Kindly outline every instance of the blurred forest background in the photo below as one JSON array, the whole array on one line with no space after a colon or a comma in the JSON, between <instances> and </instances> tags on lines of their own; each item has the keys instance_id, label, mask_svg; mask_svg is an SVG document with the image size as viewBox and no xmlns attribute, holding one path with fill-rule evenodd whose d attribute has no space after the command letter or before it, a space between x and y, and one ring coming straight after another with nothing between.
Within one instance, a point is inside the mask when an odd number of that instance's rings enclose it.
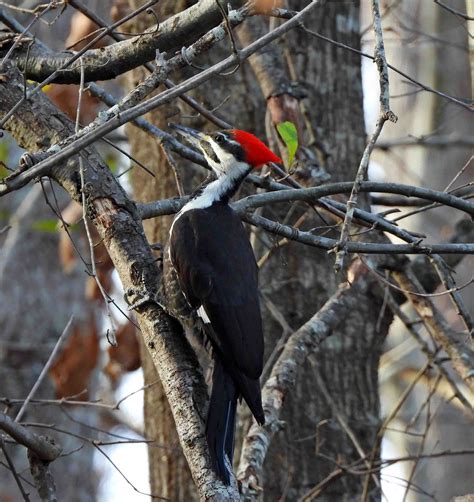
<instances>
[{"instance_id":1,"label":"blurred forest background","mask_svg":"<svg viewBox=\"0 0 474 502\"><path fill-rule=\"evenodd\" d=\"M47 375L23 414L22 422L35 425L38 433L57 438L67 455L51 464L60 501L142 501L151 493L175 500L197 500L159 379L124 302L120 282L105 249L99 244L95 250L98 278L113 302L105 303L99 287L82 260L90 254L82 221L82 208L56 185L44 180L0 199L0 400L4 411L15 416L37 379L72 314L73 322ZM376 500L381 493L369 473L338 475L321 485L337 467L327 459L355 459L358 450L343 424L347 424L367 454L381 440L381 459L406 459L383 465L379 476L385 501L444 501L474 492L473 395L437 349L411 306L405 303L393 321L386 295L368 295L334 335L308 358L282 413L286 426L274 436L266 461L262 483L264 500ZM368 135L374 130L379 104L378 74L374 62L295 29L265 53L283 59L284 82L295 87L292 98L298 101L297 121L304 136L298 158L311 167L298 178L311 185L325 173L334 181L353 181ZM369 177L376 181L391 181L443 191L458 186L465 197L472 194L474 129L473 112L420 87L390 71L391 106L399 122L386 125L370 160ZM387 62L417 81L460 99L471 101L473 77L474 0L381 0L381 9ZM252 230L252 240L261 269L262 307L269 354L321 307L339 284L332 268L335 256L294 242L290 244ZM228 122L266 138L274 149L281 148L274 131L277 92L267 86L258 56L242 64L236 73L210 81L189 94ZM169 156L156 139L129 124L95 144L106 162L135 200L146 202L178 195L175 176L169 165ZM84 5L109 24L144 4L139 0L76 0L63 9L51 9L30 30L52 50L80 49L85 37L98 27L73 6ZM331 1L313 11L304 23L309 29L373 55L371 1ZM375 212L397 207L400 211L389 216L411 231L426 234L428 242L445 242L459 232L460 213L447 207L429 208L403 205L402 197L378 195L364 201ZM145 116L163 130L169 121L182 122L202 130L215 127L185 104L173 102ZM474 315L473 256L451 255L450 262L466 308ZM79 85L50 85L43 91L75 121ZM26 26L32 19L32 9L43 3L35 0L1 0L0 12ZM277 18L255 17L234 30L243 46L281 22ZM0 502L22 500L4 454L0 451ZM115 96L125 95L147 74L140 67L102 85ZM466 329L446 293L430 298L454 331L465 337ZM33 500L35 496L24 448L3 443ZM270 212L277 218L314 227L328 224L298 207L291 212L287 207ZM165 243L171 216L145 221L145 228L150 244ZM8 134L0 140L0 162L15 167L23 151ZM175 157L186 194L195 187L203 175ZM154 8L157 20L175 14L195 2L162 0ZM145 12L120 27L120 32L138 34L157 21ZM105 106L85 93L79 120L84 126ZM227 40L199 59L204 67L229 53ZM111 323L117 328L118 348L109 345L106 335ZM463 218L465 240L473 242L472 223ZM292 0L279 5L299 10L306 2ZM241 419L241 436L251 423L244 409ZM65 231L53 209L58 207L69 228ZM186 68L176 79L191 75L196 68ZM157 176L153 178L138 165L143 164ZM463 455L432 455L463 450ZM464 403L454 394L453 387L464 396Z\"/></svg>"}]
</instances>

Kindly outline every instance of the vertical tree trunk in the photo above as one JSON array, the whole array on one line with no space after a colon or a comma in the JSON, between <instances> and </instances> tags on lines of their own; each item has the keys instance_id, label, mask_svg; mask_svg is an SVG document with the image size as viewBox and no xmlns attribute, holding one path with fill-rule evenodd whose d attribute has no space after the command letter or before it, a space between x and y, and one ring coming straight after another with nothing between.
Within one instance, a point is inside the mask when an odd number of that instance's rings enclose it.
<instances>
[{"instance_id":1,"label":"vertical tree trunk","mask_svg":"<svg viewBox=\"0 0 474 502\"><path fill-rule=\"evenodd\" d=\"M345 464L360 458L347 433L336 419L333 407L343 415L367 455L377 443L376 436L379 424L378 363L389 320L382 312L382 301L374 294L346 319L342 320L339 329L306 364L285 406L283 429L273 440L265 466L264 496L269 502L285 496L290 500L296 500L334 471L336 461ZM312 37L300 30L290 33L285 42L287 60L293 67L293 76L307 90L305 135L312 133L315 140L311 147L320 149L320 155L333 181L353 180L365 143L360 61L358 56ZM261 270L260 277L262 287L293 329L297 328L318 310L335 289L338 282L333 270L334 256L311 248L292 243L275 249L273 256ZM360 47L358 2L331 2L305 20L306 27L355 48ZM320 500L351 500L361 496L365 478L344 474L330 482L320 496ZM269 347L274 347L281 334L281 327L270 315L265 314L265 324ZM325 223L315 216L308 215L303 227L308 229ZM378 492L370 479L369 491ZM325 398L325 388L330 400ZM328 462L323 455L333 459ZM292 2L295 9L298 2Z\"/></svg>"},{"instance_id":2,"label":"vertical tree trunk","mask_svg":"<svg viewBox=\"0 0 474 502\"><path fill-rule=\"evenodd\" d=\"M167 497L174 501L191 501L196 499L196 494L191 476L177 436L173 417L161 384L161 382L146 389L144 396L144 415L146 436L166 448L149 447L149 471L151 492ZM145 135L141 130L129 125L127 131L132 156L144 164L154 173L155 177L136 166L132 173L132 182L135 199L141 202L146 202L178 195L177 187L174 175L157 140ZM168 231L173 217L165 217L145 221L144 226L147 237L151 244L160 244L164 246L168 238ZM145 384L149 384L159 379L146 347L142 346L141 350L142 362ZM147 119L162 129L166 128L169 116L176 107L172 104L147 115ZM185 8L185 2L161 3L156 10L158 16L162 19ZM139 16L129 23L131 31L140 32L156 21L150 16ZM127 89L132 89L148 72L141 68L128 73L126 81ZM141 0L128 0L130 12L146 2ZM157 259L161 255L158 250Z\"/></svg>"},{"instance_id":3,"label":"vertical tree trunk","mask_svg":"<svg viewBox=\"0 0 474 502\"><path fill-rule=\"evenodd\" d=\"M284 497L294 501L328 475L335 465L318 455L321 453L345 464L359 457L347 434L334 417L332 407L336 406L346 418L365 452L369 454L376 441L379 412L377 369L382 344L387 330L388 320L384 317L379 321L381 302L375 295L341 324L340 329L307 364L286 406L283 429L274 439L265 467L264 498L271 501ZM287 60L280 59L281 68L291 66L294 73L289 75L289 80L296 79L307 90L305 140L312 136L315 143L307 145L326 159L326 165L334 181L353 179L365 144L360 65L360 57L313 38L301 30L287 35L284 45ZM320 307L336 288L337 280L332 270L333 256L301 245L291 244L276 248L261 270L260 280L263 293L274 303L292 328L296 329ZM220 76L198 89L200 99L213 108L230 96L216 112L237 127L265 136L265 111L262 93L249 65L244 62L238 71L230 76ZM323 10L317 10L305 22L307 26L353 47L359 48L359 7L357 2L345 3L336 2L326 4ZM146 150L143 135L139 133L134 141L133 153L149 165L152 158L161 176L156 180L147 179L142 187L135 181L136 195L141 199L175 195L171 174L155 144ZM322 500L338 500L351 499L361 494L365 479L344 474L329 485ZM147 430L158 426L167 444L175 438L171 418L164 421L150 407L151 399L147 396ZM275 346L281 335L281 326L263 309L268 351ZM163 242L166 238L163 221L152 223L153 230L148 229L151 241ZM151 457L151 471L163 473L163 459ZM230 44L226 41L212 55L212 60L230 52ZM324 223L310 213L304 223L309 228ZM191 124L202 129L214 128L197 117ZM331 398L330 404L323 396L321 384L327 389ZM162 109L157 120L164 126L166 111ZM252 23L268 23L268 19L255 19ZM299 2L294 2L293 8L300 8ZM148 175L141 173L135 175L141 178ZM292 220L301 215L301 208Z\"/></svg>"}]
</instances>

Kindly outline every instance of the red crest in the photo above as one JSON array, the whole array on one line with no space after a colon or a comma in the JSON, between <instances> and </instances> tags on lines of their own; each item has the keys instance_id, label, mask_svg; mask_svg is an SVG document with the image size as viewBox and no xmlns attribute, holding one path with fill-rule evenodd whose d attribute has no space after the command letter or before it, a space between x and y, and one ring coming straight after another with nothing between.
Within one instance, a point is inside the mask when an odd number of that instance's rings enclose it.
<instances>
[{"instance_id":1,"label":"red crest","mask_svg":"<svg viewBox=\"0 0 474 502\"><path fill-rule=\"evenodd\" d=\"M269 162L282 163L282 159L272 152L262 141L252 134L242 130L231 130L235 140L239 142L246 154L245 160L254 167L261 166Z\"/></svg>"}]
</instances>

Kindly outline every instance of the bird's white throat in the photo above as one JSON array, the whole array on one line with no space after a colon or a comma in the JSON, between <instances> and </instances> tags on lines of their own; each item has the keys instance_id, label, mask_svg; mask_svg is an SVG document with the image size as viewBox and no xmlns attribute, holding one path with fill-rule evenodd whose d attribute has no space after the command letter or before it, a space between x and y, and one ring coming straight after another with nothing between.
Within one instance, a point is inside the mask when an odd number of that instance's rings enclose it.
<instances>
[{"instance_id":1,"label":"bird's white throat","mask_svg":"<svg viewBox=\"0 0 474 502\"><path fill-rule=\"evenodd\" d=\"M174 225L179 218L186 212L195 209L204 209L211 206L214 203L224 199L226 195L234 190L236 184L239 183L249 170L249 165L244 162L235 162L234 164L225 174L219 173L218 178L207 185L200 193L187 203L183 207L177 214L170 228L170 237L174 226Z\"/></svg>"}]
</instances>

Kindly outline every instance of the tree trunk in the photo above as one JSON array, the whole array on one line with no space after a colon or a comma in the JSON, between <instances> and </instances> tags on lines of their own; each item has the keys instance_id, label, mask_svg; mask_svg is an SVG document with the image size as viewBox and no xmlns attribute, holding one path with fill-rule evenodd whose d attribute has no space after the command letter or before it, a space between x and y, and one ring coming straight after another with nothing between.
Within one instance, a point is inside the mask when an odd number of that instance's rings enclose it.
<instances>
[{"instance_id":1,"label":"tree trunk","mask_svg":"<svg viewBox=\"0 0 474 502\"><path fill-rule=\"evenodd\" d=\"M269 501L284 498L296 500L329 475L335 468L335 462L347 464L360 458L347 432L335 417L334 409L340 412L356 437L363 451L368 455L377 444L376 436L379 426L378 363L390 320L383 314L381 298L374 293L341 323L338 331L322 345L317 354L308 360L285 406L283 430L273 439L265 465L264 498ZM293 74L306 90L309 97L309 104L306 108L306 139L312 132L320 154L333 181L353 180L365 143L360 61L358 56L312 37L299 29L287 36L285 46L287 61L293 68ZM262 267L260 275L261 287L294 330L311 317L334 291L338 282L333 269L334 255L293 243L274 249L272 258ZM360 47L358 2L344 3L332 2L305 20L305 25L326 36L355 48ZM328 483L320 496L320 500L352 500L361 496L366 478L345 473ZM281 326L268 314L264 313L268 348L273 348L282 334ZM326 224L321 219L309 214L302 228L307 229ZM369 491L375 497L380 494L370 478Z\"/></svg>"},{"instance_id":2,"label":"tree trunk","mask_svg":"<svg viewBox=\"0 0 474 502\"><path fill-rule=\"evenodd\" d=\"M308 361L305 369L286 405L284 428L274 439L265 467L264 498L270 501L287 496L289 500L295 500L327 476L335 465L318 455L323 454L345 464L360 458L347 434L335 418L332 410L335 406L346 418L364 451L369 454L374 446L379 423L379 405L377 372L380 353L389 321L381 312L381 300L375 295L342 323L339 332L332 337L315 357ZM286 61L280 54L279 65L286 73L289 65L294 73L287 73L289 80L297 79L310 97L310 106L306 107L305 141L312 137L317 139L310 147L323 159L334 181L353 179L365 144L360 63L360 57L313 38L301 30L288 35L283 46ZM260 279L262 290L294 330L306 321L334 291L338 283L332 268L334 256L295 243L276 248L261 270ZM248 64L244 63L233 76L216 78L199 89L200 99L212 108L220 104L230 94L231 98L220 107L217 113L236 126L265 136L265 114L263 93ZM359 48L359 8L357 2L349 3L328 3L306 20L306 25L353 47ZM133 154L154 167L160 174L156 180L149 179L145 173L136 171L134 185L139 200L176 195L173 177L157 145L137 134L134 143ZM329 485L323 496L328 500L348 500L363 493L364 478L345 474ZM175 436L171 418L157 420L156 400L152 399L148 390L146 401L147 431L160 427L160 437L167 443L173 443ZM263 309L268 353L281 337L281 326ZM147 228L150 241L164 243L167 225L161 220ZM156 472L164 472L163 459L151 456L152 489L164 493L162 484L156 484ZM167 459L166 476L162 475L160 483L175 478L179 468ZM309 228L323 224L317 216L308 215L305 224ZM229 43L225 43L212 55L212 59L229 53ZM166 122L165 112L164 108L153 119L163 126ZM213 127L198 118L191 125L204 129ZM324 398L320 385L326 387L332 402ZM252 24L269 23L263 19L253 19ZM151 392L156 395L157 390L155 386Z\"/></svg>"},{"instance_id":3,"label":"tree trunk","mask_svg":"<svg viewBox=\"0 0 474 502\"><path fill-rule=\"evenodd\" d=\"M196 500L196 492L187 463L180 446L173 417L161 383L145 388L144 399L144 414L146 437L154 440L166 448L149 447L149 471L151 492L167 497L171 500L184 502ZM127 125L127 136L130 143L131 155L145 165L154 173L155 178L135 165L131 178L135 200L145 202L177 196L178 192L174 174L157 140L146 135L134 126ZM149 244L160 244L164 247L168 237L168 231L172 220L171 216L143 221ZM141 353L145 385L159 380L156 370L146 348L142 342ZM161 129L166 129L169 114L175 109L174 105L160 107L157 111L147 115L146 119ZM184 2L161 3L156 10L160 20L185 8ZM156 21L150 16L138 16L129 25L131 31L140 32ZM148 72L141 68L128 73L126 80L126 86L128 90L132 89ZM133 10L146 2L141 0L129 0L130 10ZM158 250L156 254L158 260L161 254Z\"/></svg>"}]
</instances>

